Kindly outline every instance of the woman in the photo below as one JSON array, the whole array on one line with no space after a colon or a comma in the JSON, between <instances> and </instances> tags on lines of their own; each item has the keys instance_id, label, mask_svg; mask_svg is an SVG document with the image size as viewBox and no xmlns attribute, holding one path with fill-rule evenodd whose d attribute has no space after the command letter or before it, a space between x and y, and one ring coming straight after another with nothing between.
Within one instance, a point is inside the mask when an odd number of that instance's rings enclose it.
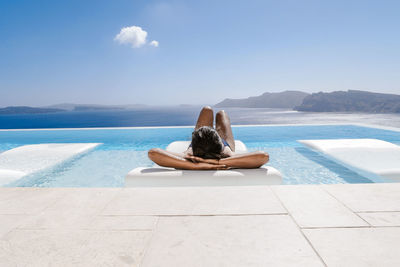
<instances>
[{"instance_id":1,"label":"woman","mask_svg":"<svg viewBox=\"0 0 400 267\"><path fill-rule=\"evenodd\" d=\"M192 135L192 142L188 149L182 153L175 153L156 148L149 151L148 155L151 160L160 166L191 170L224 170L232 168L258 168L269 161L269 154L262 152L256 152L235 154L235 144L233 136L229 116L223 111L219 111L216 115L216 126L214 130L213 125L213 111L211 107L204 107L201 111L197 121L195 129Z\"/></svg>"}]
</instances>

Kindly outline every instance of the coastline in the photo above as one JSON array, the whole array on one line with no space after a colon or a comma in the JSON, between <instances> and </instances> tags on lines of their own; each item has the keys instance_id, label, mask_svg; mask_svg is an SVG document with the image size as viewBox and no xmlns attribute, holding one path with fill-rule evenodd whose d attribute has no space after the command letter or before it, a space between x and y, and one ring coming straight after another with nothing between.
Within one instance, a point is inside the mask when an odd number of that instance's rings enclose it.
<instances>
[{"instance_id":1,"label":"coastline","mask_svg":"<svg viewBox=\"0 0 400 267\"><path fill-rule=\"evenodd\" d=\"M156 129L160 128L165 129L170 129L193 128L194 125L190 126L143 126L121 127L92 127L70 128L34 128L12 129L0 129L0 132L19 131L59 131L66 130L70 131L87 130L123 130L146 129ZM347 126L352 125L359 126L363 127L376 128L384 130L396 131L400 132L400 127L396 127L380 125L376 124L358 123L318 123L312 124L308 123L304 124L296 123L298 124L244 124L232 125L233 128L238 127L274 127L297 126Z\"/></svg>"}]
</instances>

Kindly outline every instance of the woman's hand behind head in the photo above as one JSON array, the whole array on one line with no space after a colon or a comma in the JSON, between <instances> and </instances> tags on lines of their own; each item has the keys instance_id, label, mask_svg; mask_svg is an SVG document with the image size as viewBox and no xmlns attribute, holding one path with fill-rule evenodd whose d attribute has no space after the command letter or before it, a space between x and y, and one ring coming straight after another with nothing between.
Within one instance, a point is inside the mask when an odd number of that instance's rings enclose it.
<instances>
[{"instance_id":1,"label":"woman's hand behind head","mask_svg":"<svg viewBox=\"0 0 400 267\"><path fill-rule=\"evenodd\" d=\"M217 159L204 159L200 157L188 155L186 155L185 158L186 159L192 162L197 163L206 163L215 165L219 165L219 160Z\"/></svg>"}]
</instances>

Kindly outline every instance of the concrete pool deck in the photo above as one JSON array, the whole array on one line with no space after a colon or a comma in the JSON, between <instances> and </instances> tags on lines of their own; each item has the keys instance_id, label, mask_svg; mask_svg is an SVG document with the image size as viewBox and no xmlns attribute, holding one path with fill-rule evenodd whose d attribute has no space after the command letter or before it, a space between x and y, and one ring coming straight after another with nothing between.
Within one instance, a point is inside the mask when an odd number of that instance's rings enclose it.
<instances>
[{"instance_id":1,"label":"concrete pool deck","mask_svg":"<svg viewBox=\"0 0 400 267\"><path fill-rule=\"evenodd\" d=\"M0 188L0 266L216 266L400 266L400 183L384 184L359 184L274 186L123 188Z\"/></svg>"}]
</instances>

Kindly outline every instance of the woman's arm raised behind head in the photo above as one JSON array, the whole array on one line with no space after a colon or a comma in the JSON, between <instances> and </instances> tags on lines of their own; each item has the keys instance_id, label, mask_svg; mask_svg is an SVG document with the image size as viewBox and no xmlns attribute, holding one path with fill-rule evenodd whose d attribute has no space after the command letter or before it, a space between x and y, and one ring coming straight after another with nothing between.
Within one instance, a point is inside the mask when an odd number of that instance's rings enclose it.
<instances>
[{"instance_id":1,"label":"woman's arm raised behind head","mask_svg":"<svg viewBox=\"0 0 400 267\"><path fill-rule=\"evenodd\" d=\"M265 152L257 151L258 152L253 152L240 154L236 154L230 157L224 158L219 161L219 164L225 165L229 168L243 168L247 169L254 168L258 168L260 167L269 161L269 154Z\"/></svg>"},{"instance_id":2,"label":"woman's arm raised behind head","mask_svg":"<svg viewBox=\"0 0 400 267\"><path fill-rule=\"evenodd\" d=\"M157 148L155 148L148 151L148 156L152 161L161 166L179 169L194 170L211 170L226 169L227 167L221 164L215 164L204 162L200 162L196 163L186 159L182 157L164 150Z\"/></svg>"}]
</instances>

